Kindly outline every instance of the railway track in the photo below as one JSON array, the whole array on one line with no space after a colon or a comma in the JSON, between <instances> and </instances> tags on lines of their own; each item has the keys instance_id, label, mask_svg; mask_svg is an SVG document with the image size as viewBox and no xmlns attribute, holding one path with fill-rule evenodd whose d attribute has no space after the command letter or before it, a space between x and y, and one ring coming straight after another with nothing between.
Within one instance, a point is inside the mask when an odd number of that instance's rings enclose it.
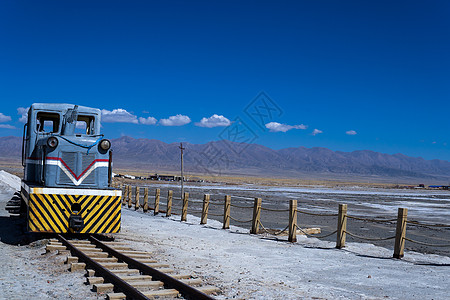
<instances>
[{"instance_id":1,"label":"railway track","mask_svg":"<svg viewBox=\"0 0 450 300\"><path fill-rule=\"evenodd\" d=\"M209 286L202 286L202 281L189 275L177 274L171 274L175 272L165 264L160 264L151 258L151 253L133 250L124 243L112 241L103 241L92 235L83 240L70 240L58 234L56 239L51 239L47 247L47 252L55 250L62 254L68 254L66 263L70 264L71 271L87 269L87 283L92 285L93 291L106 294L106 298L111 300L128 299L180 298L180 296L186 299L214 299L209 295L219 292L217 288Z\"/></svg>"}]
</instances>

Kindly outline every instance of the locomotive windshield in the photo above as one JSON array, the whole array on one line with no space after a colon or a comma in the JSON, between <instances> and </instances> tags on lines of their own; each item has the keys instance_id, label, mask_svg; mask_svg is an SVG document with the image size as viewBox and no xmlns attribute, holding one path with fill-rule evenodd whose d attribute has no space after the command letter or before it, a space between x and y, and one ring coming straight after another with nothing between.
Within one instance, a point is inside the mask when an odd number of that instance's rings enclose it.
<instances>
[{"instance_id":1,"label":"locomotive windshield","mask_svg":"<svg viewBox=\"0 0 450 300\"><path fill-rule=\"evenodd\" d=\"M56 134L60 132L60 114L56 113L44 112L38 112L36 115L36 131L39 133L56 133ZM94 135L95 133L94 127L95 121L95 117L87 115L78 115L76 124L75 133L77 135ZM64 135L64 131L62 134Z\"/></svg>"},{"instance_id":2,"label":"locomotive windshield","mask_svg":"<svg viewBox=\"0 0 450 300\"><path fill-rule=\"evenodd\" d=\"M82 115L78 115L75 132L76 134L89 135L93 135L94 133L94 122L95 118L92 116Z\"/></svg>"},{"instance_id":3,"label":"locomotive windshield","mask_svg":"<svg viewBox=\"0 0 450 300\"><path fill-rule=\"evenodd\" d=\"M42 112L38 112L36 116L37 120L36 121L36 129L38 132L49 133L55 133L59 132L60 116L60 115L56 113Z\"/></svg>"}]
</instances>

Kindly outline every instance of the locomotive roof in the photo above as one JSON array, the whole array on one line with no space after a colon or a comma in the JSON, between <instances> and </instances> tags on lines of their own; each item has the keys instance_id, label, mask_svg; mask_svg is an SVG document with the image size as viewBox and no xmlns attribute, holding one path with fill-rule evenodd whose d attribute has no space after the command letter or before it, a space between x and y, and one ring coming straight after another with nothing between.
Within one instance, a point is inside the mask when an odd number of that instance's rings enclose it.
<instances>
[{"instance_id":1,"label":"locomotive roof","mask_svg":"<svg viewBox=\"0 0 450 300\"><path fill-rule=\"evenodd\" d=\"M68 109L74 108L75 104L57 103L35 103L31 105L31 109L45 110L58 111L65 111ZM78 111L84 113L88 113L100 115L101 113L100 109L87 107L85 106L78 106Z\"/></svg>"}]
</instances>

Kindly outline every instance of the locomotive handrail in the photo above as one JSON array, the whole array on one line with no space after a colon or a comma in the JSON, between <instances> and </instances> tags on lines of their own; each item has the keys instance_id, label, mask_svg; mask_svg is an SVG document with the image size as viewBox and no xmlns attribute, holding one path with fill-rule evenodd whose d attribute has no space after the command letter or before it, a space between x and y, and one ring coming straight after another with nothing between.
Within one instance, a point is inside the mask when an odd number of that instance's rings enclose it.
<instances>
[{"instance_id":1,"label":"locomotive handrail","mask_svg":"<svg viewBox=\"0 0 450 300\"><path fill-rule=\"evenodd\" d=\"M45 178L46 164L46 160L45 158L47 154L46 155L46 150L45 146L43 150L42 163L41 180L41 182L44 186L45 184Z\"/></svg>"},{"instance_id":2,"label":"locomotive handrail","mask_svg":"<svg viewBox=\"0 0 450 300\"><path fill-rule=\"evenodd\" d=\"M109 152L108 169L108 186L111 187L112 181L112 151Z\"/></svg>"},{"instance_id":3,"label":"locomotive handrail","mask_svg":"<svg viewBox=\"0 0 450 300\"><path fill-rule=\"evenodd\" d=\"M23 134L22 145L22 166L25 167L25 156L26 158L25 151L25 147L26 133L26 129L28 126L27 122L24 126Z\"/></svg>"}]
</instances>

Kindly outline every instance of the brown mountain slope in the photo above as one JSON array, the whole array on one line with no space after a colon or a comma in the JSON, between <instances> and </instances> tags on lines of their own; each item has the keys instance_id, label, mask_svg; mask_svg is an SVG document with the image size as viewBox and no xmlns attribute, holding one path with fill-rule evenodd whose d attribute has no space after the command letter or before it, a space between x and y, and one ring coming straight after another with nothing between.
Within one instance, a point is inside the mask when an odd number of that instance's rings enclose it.
<instances>
[{"instance_id":1,"label":"brown mountain slope","mask_svg":"<svg viewBox=\"0 0 450 300\"><path fill-rule=\"evenodd\" d=\"M358 178L363 177L376 180L381 178L391 180L403 178L416 179L415 181L438 182L447 184L450 180L450 162L441 160L426 160L422 158L415 158L400 154L393 155L364 150L349 152L333 151L326 148L307 148L303 147L274 150L261 145L253 144L240 144L224 140L211 142L204 144L194 144L184 143L185 149L185 165L188 172L220 174L260 175L269 176L283 176L287 177L308 176L312 178ZM115 165L119 167L130 167L151 172L159 171L178 170L180 159L179 143L168 144L158 140L144 139L136 139L125 136L120 138L112 140L114 160ZM0 158L20 160L21 138L17 137L0 137Z\"/></svg>"}]
</instances>

